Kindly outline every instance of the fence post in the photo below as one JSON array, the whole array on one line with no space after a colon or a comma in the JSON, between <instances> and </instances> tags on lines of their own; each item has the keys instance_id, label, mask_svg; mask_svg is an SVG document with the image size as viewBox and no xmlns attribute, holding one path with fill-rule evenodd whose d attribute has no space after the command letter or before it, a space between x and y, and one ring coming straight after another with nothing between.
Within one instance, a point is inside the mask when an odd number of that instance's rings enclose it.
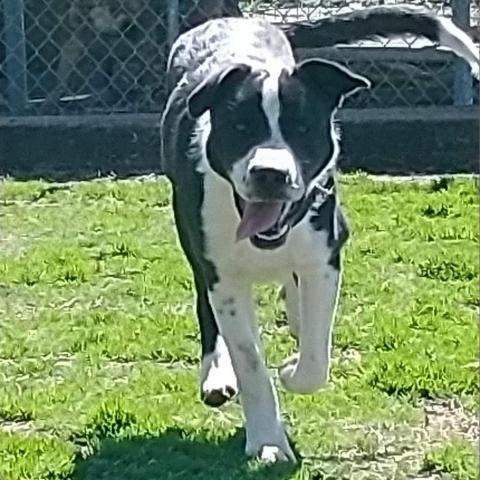
<instances>
[{"instance_id":1,"label":"fence post","mask_svg":"<svg viewBox=\"0 0 480 480\"><path fill-rule=\"evenodd\" d=\"M7 97L10 113L19 114L23 112L26 106L28 97L27 88L27 79L25 34L24 21L24 4L23 0L4 0L4 27L6 54Z\"/></svg>"},{"instance_id":2,"label":"fence post","mask_svg":"<svg viewBox=\"0 0 480 480\"><path fill-rule=\"evenodd\" d=\"M167 49L168 47L167 58L168 58L172 46L179 34L180 17L179 4L179 0L169 0L168 4L167 21L167 43L168 41ZM170 84L171 82L171 76L166 74L165 81L165 87L168 92L174 86Z\"/></svg>"},{"instance_id":3,"label":"fence post","mask_svg":"<svg viewBox=\"0 0 480 480\"><path fill-rule=\"evenodd\" d=\"M454 104L457 106L473 105L473 82L469 67L464 61L457 59L454 68L455 68L454 79ZM452 18L456 25L465 30L467 30L470 26L470 0L452 0Z\"/></svg>"},{"instance_id":4,"label":"fence post","mask_svg":"<svg viewBox=\"0 0 480 480\"><path fill-rule=\"evenodd\" d=\"M177 37L179 33L179 0L169 0L168 5L168 17L167 21L168 35L168 43L169 51Z\"/></svg>"}]
</instances>

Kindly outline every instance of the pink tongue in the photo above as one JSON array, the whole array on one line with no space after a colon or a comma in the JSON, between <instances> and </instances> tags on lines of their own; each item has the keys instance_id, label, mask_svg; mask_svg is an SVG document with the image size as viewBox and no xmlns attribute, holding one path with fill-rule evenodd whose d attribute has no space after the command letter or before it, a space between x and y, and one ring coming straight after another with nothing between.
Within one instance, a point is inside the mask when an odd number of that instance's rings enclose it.
<instances>
[{"instance_id":1,"label":"pink tongue","mask_svg":"<svg viewBox=\"0 0 480 480\"><path fill-rule=\"evenodd\" d=\"M245 202L241 221L237 229L236 236L238 241L268 230L276 223L280 215L282 207L282 202Z\"/></svg>"}]
</instances>

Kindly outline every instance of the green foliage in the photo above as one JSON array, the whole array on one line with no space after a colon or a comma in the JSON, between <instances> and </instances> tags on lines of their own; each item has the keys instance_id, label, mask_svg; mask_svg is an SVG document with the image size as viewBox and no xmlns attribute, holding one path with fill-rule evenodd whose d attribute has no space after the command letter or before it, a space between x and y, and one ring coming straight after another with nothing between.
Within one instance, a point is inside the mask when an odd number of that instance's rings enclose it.
<instances>
[{"instance_id":1,"label":"green foliage","mask_svg":"<svg viewBox=\"0 0 480 480\"><path fill-rule=\"evenodd\" d=\"M398 183L374 181L363 174L341 178L341 192L352 232L344 257L345 277L335 329L332 377L329 387L316 395L294 396L279 390L290 433L304 459L299 468L285 467L268 468L244 457L241 410L237 402L215 411L201 405L198 394L198 329L194 315L191 274L177 240L169 204L170 188L164 180L100 181L59 185L37 182L3 181L0 186L0 480L82 479L114 478L119 480L180 479L350 479L377 478L408 478L416 475L424 463L453 476L472 471L470 457L456 444L447 443L444 452L424 455L431 439L417 441L422 424L421 398L455 395L474 405L479 396L477 376L478 252L477 186L473 180ZM269 366L279 366L295 349L276 288L270 285L257 289L259 313ZM458 449L461 462L454 463Z\"/></svg>"},{"instance_id":2,"label":"green foliage","mask_svg":"<svg viewBox=\"0 0 480 480\"><path fill-rule=\"evenodd\" d=\"M426 454L424 460L424 471L447 474L452 478L456 480L474 480L478 478L479 465L478 452L473 445L468 442L460 440L454 440L434 449Z\"/></svg>"}]
</instances>

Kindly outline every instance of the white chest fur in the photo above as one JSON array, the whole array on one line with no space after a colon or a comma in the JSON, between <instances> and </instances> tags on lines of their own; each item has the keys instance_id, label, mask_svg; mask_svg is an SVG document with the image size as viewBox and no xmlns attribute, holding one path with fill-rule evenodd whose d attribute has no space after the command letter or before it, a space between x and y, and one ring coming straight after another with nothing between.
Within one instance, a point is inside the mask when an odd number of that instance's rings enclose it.
<instances>
[{"instance_id":1,"label":"white chest fur","mask_svg":"<svg viewBox=\"0 0 480 480\"><path fill-rule=\"evenodd\" d=\"M254 247L249 240L236 241L235 235L240 219L234 201L232 189L228 182L207 167L204 171L204 200L202 208L202 219L205 242L206 256L216 267L219 274L240 276L251 281L260 281L273 280L284 281L294 272L299 274L303 272L316 269L320 265L326 263L330 255L329 248L327 244L327 233L323 231L316 231L310 227L309 214L298 224L290 232L284 245L274 250L264 250Z\"/></svg>"}]
</instances>

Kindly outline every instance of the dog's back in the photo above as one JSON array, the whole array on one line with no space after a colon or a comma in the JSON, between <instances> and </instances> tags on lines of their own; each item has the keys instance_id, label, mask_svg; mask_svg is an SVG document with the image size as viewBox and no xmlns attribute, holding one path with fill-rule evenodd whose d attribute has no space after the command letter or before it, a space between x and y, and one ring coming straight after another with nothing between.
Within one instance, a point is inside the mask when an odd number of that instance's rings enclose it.
<instances>
[{"instance_id":1,"label":"dog's back","mask_svg":"<svg viewBox=\"0 0 480 480\"><path fill-rule=\"evenodd\" d=\"M172 47L168 64L171 85L177 85L184 77L184 82L179 86L185 91L190 91L208 75L218 69L222 69L230 65L243 63L248 65L261 67L275 61L289 67L295 65L291 46L283 32L276 27L265 21L242 18L224 18L210 21L195 28L180 37Z\"/></svg>"}]
</instances>

